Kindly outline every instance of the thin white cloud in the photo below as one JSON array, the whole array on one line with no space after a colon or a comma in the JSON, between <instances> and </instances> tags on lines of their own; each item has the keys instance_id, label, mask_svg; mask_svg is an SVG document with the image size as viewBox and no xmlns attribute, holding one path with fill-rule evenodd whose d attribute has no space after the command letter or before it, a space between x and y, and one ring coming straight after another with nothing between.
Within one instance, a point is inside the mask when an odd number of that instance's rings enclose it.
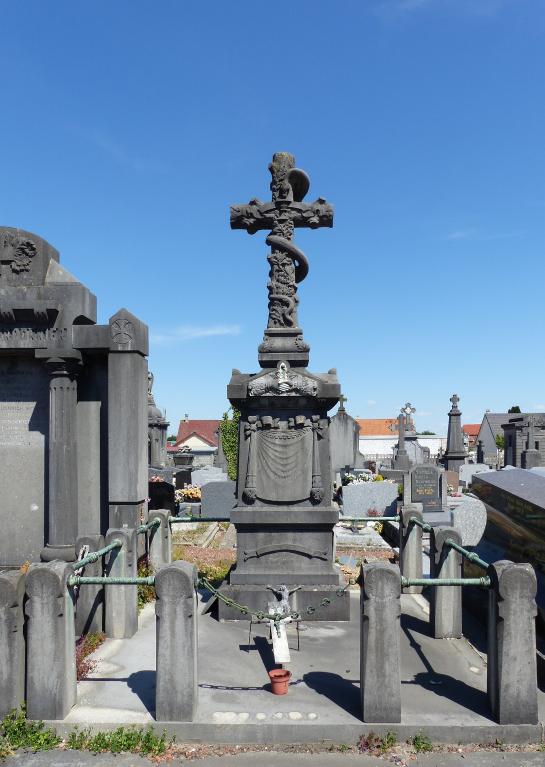
<instances>
[{"instance_id":1,"label":"thin white cloud","mask_svg":"<svg viewBox=\"0 0 545 767\"><path fill-rule=\"evenodd\" d=\"M375 406L377 403L378 402L372 399L368 399L367 401L367 405L370 407Z\"/></svg>"},{"instance_id":2,"label":"thin white cloud","mask_svg":"<svg viewBox=\"0 0 545 767\"><path fill-rule=\"evenodd\" d=\"M205 327L185 325L186 326L179 326L170 331L162 333L151 334L150 341L158 345L168 345L187 342L197 339L201 339L213 337L232 336L239 335L241 331L240 325L217 325Z\"/></svg>"},{"instance_id":3,"label":"thin white cloud","mask_svg":"<svg viewBox=\"0 0 545 767\"><path fill-rule=\"evenodd\" d=\"M476 229L461 229L449 232L444 238L448 241L470 241L483 242L510 239L521 237L524 233L523 229L510 232L488 233L480 231Z\"/></svg>"},{"instance_id":4,"label":"thin white cloud","mask_svg":"<svg viewBox=\"0 0 545 767\"><path fill-rule=\"evenodd\" d=\"M534 404L533 407L535 410L539 410L544 411L545 409L545 404Z\"/></svg>"},{"instance_id":5,"label":"thin white cloud","mask_svg":"<svg viewBox=\"0 0 545 767\"><path fill-rule=\"evenodd\" d=\"M415 414L416 416L421 417L428 417L433 415L434 414L430 411L417 411Z\"/></svg>"}]
</instances>

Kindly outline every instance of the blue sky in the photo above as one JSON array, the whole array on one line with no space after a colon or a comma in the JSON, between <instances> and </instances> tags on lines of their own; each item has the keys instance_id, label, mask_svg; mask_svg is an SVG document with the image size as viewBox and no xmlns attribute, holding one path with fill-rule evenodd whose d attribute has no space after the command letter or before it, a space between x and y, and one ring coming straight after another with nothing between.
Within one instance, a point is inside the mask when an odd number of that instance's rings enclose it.
<instances>
[{"instance_id":1,"label":"blue sky","mask_svg":"<svg viewBox=\"0 0 545 767\"><path fill-rule=\"evenodd\" d=\"M149 324L156 398L174 427L185 412L194 418L219 417L226 407L226 386L232 369L257 370L257 347L266 323L267 249L263 232L253 236L229 229L229 204L269 196L267 166L274 151L289 150L311 177L310 200L322 195L336 207L333 230L297 231L296 241L310 259L310 275L300 286L300 322L311 345L311 370L321 371L336 367L353 416L390 418L409 399L417 408L416 427L445 433L450 394L458 392L465 422L479 421L485 408L501 411L513 404L545 410L545 377L543 288L545 277L545 4L544 0L300 0L294 3L142 1L3 1L0 65L2 89L0 223L40 233L61 252L61 263L97 294L101 323L123 305Z\"/></svg>"}]
</instances>

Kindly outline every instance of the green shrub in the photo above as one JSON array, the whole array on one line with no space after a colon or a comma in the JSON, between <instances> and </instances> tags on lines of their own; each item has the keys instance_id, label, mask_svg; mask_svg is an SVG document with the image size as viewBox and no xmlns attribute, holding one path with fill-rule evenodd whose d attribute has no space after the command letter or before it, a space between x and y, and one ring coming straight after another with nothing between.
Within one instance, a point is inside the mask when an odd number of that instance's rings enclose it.
<instances>
[{"instance_id":1,"label":"green shrub","mask_svg":"<svg viewBox=\"0 0 545 767\"><path fill-rule=\"evenodd\" d=\"M138 753L149 756L158 756L165 753L169 744L164 731L161 736L156 735L151 727L145 729L133 727L129 728L120 727L110 732L100 732L93 734L88 730L80 731L76 729L70 733L66 744L68 748L78 750L86 750L96 753L104 752L119 753L125 752Z\"/></svg>"},{"instance_id":2,"label":"green shrub","mask_svg":"<svg viewBox=\"0 0 545 767\"><path fill-rule=\"evenodd\" d=\"M418 731L409 741L417 753L427 752L431 752L433 749L433 745L428 737L421 731Z\"/></svg>"},{"instance_id":3,"label":"green shrub","mask_svg":"<svg viewBox=\"0 0 545 767\"><path fill-rule=\"evenodd\" d=\"M155 590L154 586L140 584L137 586L138 594L138 611L140 612L146 604L155 600ZM142 557L138 564L137 573L138 577L147 577L153 575L154 571L147 558L148 557Z\"/></svg>"},{"instance_id":4,"label":"green shrub","mask_svg":"<svg viewBox=\"0 0 545 767\"><path fill-rule=\"evenodd\" d=\"M27 720L24 706L8 713L0 723L0 756L4 757L11 754L16 750L22 748L29 749L33 751L54 749L61 741L55 731L46 727L42 721L36 722Z\"/></svg>"},{"instance_id":5,"label":"green shrub","mask_svg":"<svg viewBox=\"0 0 545 767\"><path fill-rule=\"evenodd\" d=\"M221 444L227 463L227 471L229 479L233 480L237 480L238 444L238 436L240 413L237 409L232 408L232 417L230 420L228 412L224 412L220 427Z\"/></svg>"}]
</instances>

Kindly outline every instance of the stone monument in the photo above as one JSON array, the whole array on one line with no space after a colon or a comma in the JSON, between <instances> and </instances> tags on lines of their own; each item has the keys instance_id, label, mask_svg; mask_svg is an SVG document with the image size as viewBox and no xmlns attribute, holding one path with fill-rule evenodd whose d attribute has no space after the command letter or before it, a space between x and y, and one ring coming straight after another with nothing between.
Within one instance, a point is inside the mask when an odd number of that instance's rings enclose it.
<instances>
[{"instance_id":1,"label":"stone monument","mask_svg":"<svg viewBox=\"0 0 545 767\"><path fill-rule=\"evenodd\" d=\"M461 412L458 407L459 398L457 394L453 394L450 400L452 404L451 409L448 414L449 420L448 424L447 443L446 450L442 458L443 465L447 471L459 471L460 466L465 464L467 456L464 445L461 418Z\"/></svg>"},{"instance_id":2,"label":"stone monument","mask_svg":"<svg viewBox=\"0 0 545 767\"><path fill-rule=\"evenodd\" d=\"M359 451L359 426L356 420L349 415L344 406L347 399L342 394L339 398L339 407L337 413L331 418L329 430L330 447L332 474L332 480L340 482L340 471L349 470L356 468L362 468L364 464L364 457Z\"/></svg>"},{"instance_id":3,"label":"stone monument","mask_svg":"<svg viewBox=\"0 0 545 767\"><path fill-rule=\"evenodd\" d=\"M349 599L336 595L340 582L340 575L335 565L333 528L339 517L338 509L333 505L328 412L339 400L340 388L335 369L321 375L308 372L309 349L297 320L297 287L308 273L308 260L293 241L294 228L332 227L334 210L322 197L310 204L302 202L309 188L309 177L296 167L293 156L284 152L275 154L270 165L272 201L264 203L255 199L248 204L231 207L231 227L252 234L260 230L271 230L265 241L269 244L268 322L258 356L261 369L258 373L243 373L234 369L228 388L228 399L241 413L239 430L238 473L235 507L230 516L237 530L237 562L222 590L225 595L256 610L267 611L272 589L285 584L292 593L291 607L294 611L315 607L314 614L305 613L305 619L344 620L349 619ZM239 612L219 602L219 618L236 619L242 617ZM331 600L326 610L321 604L325 598Z\"/></svg>"},{"instance_id":4,"label":"stone monument","mask_svg":"<svg viewBox=\"0 0 545 767\"><path fill-rule=\"evenodd\" d=\"M169 425L160 409L156 405L155 400L152 392L154 377L150 370L148 375L148 462L150 467L159 468L164 468L167 463L166 441L167 437L167 430Z\"/></svg>"},{"instance_id":5,"label":"stone monument","mask_svg":"<svg viewBox=\"0 0 545 767\"><path fill-rule=\"evenodd\" d=\"M148 341L148 327L123 308L105 325L96 325L96 297L61 265L59 253L41 237L19 229L0 227L0 482L3 490L0 512L3 534L0 540L0 565L19 566L26 560L75 560L75 540L81 535L104 533L110 527L138 523L147 499L146 452L146 388Z\"/></svg>"}]
</instances>

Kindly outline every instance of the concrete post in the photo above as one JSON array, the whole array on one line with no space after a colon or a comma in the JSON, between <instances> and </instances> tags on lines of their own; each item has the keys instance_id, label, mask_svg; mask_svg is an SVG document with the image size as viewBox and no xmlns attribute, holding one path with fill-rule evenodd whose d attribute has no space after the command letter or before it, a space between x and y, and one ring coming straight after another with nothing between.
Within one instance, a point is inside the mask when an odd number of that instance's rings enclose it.
<instances>
[{"instance_id":1,"label":"concrete post","mask_svg":"<svg viewBox=\"0 0 545 767\"><path fill-rule=\"evenodd\" d=\"M79 636L93 632L102 632L104 623L104 587L100 585L82 585L77 592L75 628L76 635ZM85 535L79 537L76 542L76 553L78 556L83 546L88 546L88 553L95 552L104 546L104 537L100 535ZM89 564L82 570L75 571L77 575L92 576L103 576L103 561L101 557L97 562Z\"/></svg>"},{"instance_id":2,"label":"concrete post","mask_svg":"<svg viewBox=\"0 0 545 767\"><path fill-rule=\"evenodd\" d=\"M406 504L401 507L401 515L399 531L400 535L399 547L400 555L400 569L403 576L409 578L422 578L423 574L422 533L422 529L418 525L408 522L412 516L423 522L423 512L421 503ZM422 586L411 586L404 589L405 593L422 593Z\"/></svg>"},{"instance_id":3,"label":"concrete post","mask_svg":"<svg viewBox=\"0 0 545 767\"><path fill-rule=\"evenodd\" d=\"M120 639L133 637L138 628L138 594L136 585L106 585L104 589L105 611L105 632L108 637ZM106 536L106 544L110 543L115 539L122 541L122 547L114 550L106 555L104 571L105 575L112 577L137 577L137 536L134 528L109 529Z\"/></svg>"},{"instance_id":4,"label":"concrete post","mask_svg":"<svg viewBox=\"0 0 545 767\"><path fill-rule=\"evenodd\" d=\"M27 634L27 679L26 686L27 714L30 719L60 720L65 718L76 701L76 671L73 592L67 585L68 577L74 573L69 564L57 561L46 564L32 564L28 570L26 585L28 598L25 609L28 617Z\"/></svg>"},{"instance_id":5,"label":"concrete post","mask_svg":"<svg viewBox=\"0 0 545 767\"><path fill-rule=\"evenodd\" d=\"M195 565L185 562L177 561L159 569L155 577L156 597L156 720L161 722L180 721L193 721L196 712L198 687L197 682L197 600L196 593L197 571Z\"/></svg>"},{"instance_id":6,"label":"concrete post","mask_svg":"<svg viewBox=\"0 0 545 767\"><path fill-rule=\"evenodd\" d=\"M462 586L438 586L431 587L430 610L430 624L435 638L453 638L462 636ZM446 544L445 540L450 539L461 546L461 534L455 528L438 526L432 529L430 536L431 577L443 579L462 578L462 558L461 554Z\"/></svg>"},{"instance_id":7,"label":"concrete post","mask_svg":"<svg viewBox=\"0 0 545 767\"><path fill-rule=\"evenodd\" d=\"M25 642L23 630L24 624L24 613L23 609L25 593L25 575L19 571L0 572L0 718L4 717L8 712L19 707L24 703L25 693Z\"/></svg>"},{"instance_id":8,"label":"concrete post","mask_svg":"<svg viewBox=\"0 0 545 767\"><path fill-rule=\"evenodd\" d=\"M535 599L537 588L537 581L534 569L530 564L517 564L503 560L492 563L488 572L492 582L489 599L487 690L492 713L499 724L538 724L536 647L535 619L537 612Z\"/></svg>"},{"instance_id":9,"label":"concrete post","mask_svg":"<svg viewBox=\"0 0 545 767\"><path fill-rule=\"evenodd\" d=\"M169 510L152 510L149 515L149 519L161 518L161 525L152 529L149 534L149 559L151 564L154 569L158 569L159 567L170 563L172 558L171 553L171 530L169 520L171 513Z\"/></svg>"},{"instance_id":10,"label":"concrete post","mask_svg":"<svg viewBox=\"0 0 545 767\"><path fill-rule=\"evenodd\" d=\"M363 565L361 572L361 613L360 636L361 640L360 673L362 716L364 722L401 722L400 627L400 606L401 580L399 568L394 564L380 562Z\"/></svg>"}]
</instances>

